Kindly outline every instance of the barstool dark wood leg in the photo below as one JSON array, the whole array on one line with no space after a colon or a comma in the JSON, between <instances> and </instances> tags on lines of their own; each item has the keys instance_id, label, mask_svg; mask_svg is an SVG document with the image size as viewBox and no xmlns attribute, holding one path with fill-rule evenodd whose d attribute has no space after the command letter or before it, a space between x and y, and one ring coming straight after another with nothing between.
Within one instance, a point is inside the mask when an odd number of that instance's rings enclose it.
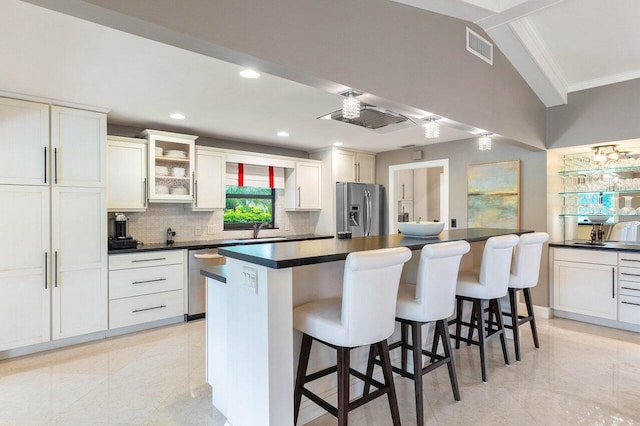
<instances>
[{"instance_id":1,"label":"barstool dark wood leg","mask_svg":"<svg viewBox=\"0 0 640 426\"><path fill-rule=\"evenodd\" d=\"M463 300L457 296L456 301L456 339L455 348L458 349L460 348L460 344L461 326L463 306Z\"/></svg>"},{"instance_id":2,"label":"barstool dark wood leg","mask_svg":"<svg viewBox=\"0 0 640 426\"><path fill-rule=\"evenodd\" d=\"M423 395L422 366L422 341L421 324L417 322L412 322L411 326L412 330L413 358L414 382L416 409L416 414L417 426L422 426L424 422Z\"/></svg>"},{"instance_id":3,"label":"barstool dark wood leg","mask_svg":"<svg viewBox=\"0 0 640 426\"><path fill-rule=\"evenodd\" d=\"M538 338L532 301L529 288L525 288L523 291L528 314L531 318L530 324L532 332L534 343L535 348L539 348L539 342Z\"/></svg>"},{"instance_id":4,"label":"barstool dark wood leg","mask_svg":"<svg viewBox=\"0 0 640 426\"><path fill-rule=\"evenodd\" d=\"M449 359L447 365L449 373L453 393L455 401L460 401L460 395L452 352L451 347L450 338L448 328L446 320L442 320L436 322L436 333L441 336L443 344L444 356Z\"/></svg>"},{"instance_id":5,"label":"barstool dark wood leg","mask_svg":"<svg viewBox=\"0 0 640 426\"><path fill-rule=\"evenodd\" d=\"M377 344L370 345L368 361L367 365L366 376L370 378L373 377L373 372L375 365L375 358L377 355ZM363 392L363 396L368 395L370 390L370 383L365 380Z\"/></svg>"},{"instance_id":6,"label":"barstool dark wood leg","mask_svg":"<svg viewBox=\"0 0 640 426\"><path fill-rule=\"evenodd\" d=\"M430 362L433 363L436 359L436 355L438 351L440 335L437 331L437 327L434 331L434 336L432 345L431 352Z\"/></svg>"},{"instance_id":7,"label":"barstool dark wood leg","mask_svg":"<svg viewBox=\"0 0 640 426\"><path fill-rule=\"evenodd\" d=\"M511 314L511 320L515 352L516 361L520 361L520 346L519 323L519 319L517 303L517 289L513 288L509 288L509 298Z\"/></svg>"},{"instance_id":8,"label":"barstool dark wood leg","mask_svg":"<svg viewBox=\"0 0 640 426\"><path fill-rule=\"evenodd\" d=\"M473 337L474 332L474 328L477 326L476 323L476 308L477 308L475 303L473 303L472 311L471 313L470 320L470 324L468 328L467 342L467 346L471 346L471 341Z\"/></svg>"},{"instance_id":9,"label":"barstool dark wood leg","mask_svg":"<svg viewBox=\"0 0 640 426\"><path fill-rule=\"evenodd\" d=\"M487 381L487 370L486 347L486 342L484 328L484 313L486 305L486 300L477 299L473 302L476 307L476 322L478 331L479 345L481 361L482 380L485 382Z\"/></svg>"},{"instance_id":10,"label":"barstool dark wood leg","mask_svg":"<svg viewBox=\"0 0 640 426\"><path fill-rule=\"evenodd\" d=\"M308 334L303 334L299 363L297 371L295 388L294 393L294 425L296 424L300 407L302 395L302 389L308 365L312 343L312 339Z\"/></svg>"},{"instance_id":11,"label":"barstool dark wood leg","mask_svg":"<svg viewBox=\"0 0 640 426\"><path fill-rule=\"evenodd\" d=\"M400 323L401 331L401 339L402 343L401 348L401 368L406 371L407 369L407 355L408 333L408 324L403 322L404 323Z\"/></svg>"},{"instance_id":12,"label":"barstool dark wood leg","mask_svg":"<svg viewBox=\"0 0 640 426\"><path fill-rule=\"evenodd\" d=\"M388 343L385 339L379 343L379 350L382 363L382 368L385 381L385 384L389 386L388 397L392 418L394 426L400 426L400 419L397 399L392 372L392 367L390 359Z\"/></svg>"},{"instance_id":13,"label":"barstool dark wood leg","mask_svg":"<svg viewBox=\"0 0 640 426\"><path fill-rule=\"evenodd\" d=\"M494 307L494 311L496 319L497 325L497 332L501 334L499 336L500 338L504 360L506 365L509 365L509 360L506 341L505 330L504 326L502 313L499 301L497 298L492 300Z\"/></svg>"},{"instance_id":14,"label":"barstool dark wood leg","mask_svg":"<svg viewBox=\"0 0 640 426\"><path fill-rule=\"evenodd\" d=\"M337 347L337 354L338 392L338 426L348 426L349 399L349 380L350 376L349 372L350 364L350 349L346 347Z\"/></svg>"}]
</instances>

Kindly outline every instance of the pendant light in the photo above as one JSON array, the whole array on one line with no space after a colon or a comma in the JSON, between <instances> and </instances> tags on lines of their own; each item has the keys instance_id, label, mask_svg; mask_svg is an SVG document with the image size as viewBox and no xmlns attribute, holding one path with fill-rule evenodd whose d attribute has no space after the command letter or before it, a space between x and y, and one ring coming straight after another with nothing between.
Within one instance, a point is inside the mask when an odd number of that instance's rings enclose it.
<instances>
[{"instance_id":1,"label":"pendant light","mask_svg":"<svg viewBox=\"0 0 640 426\"><path fill-rule=\"evenodd\" d=\"M480 137L478 141L479 142L478 147L480 151L491 150L492 146L492 141L491 137L492 133L485 133L480 136Z\"/></svg>"},{"instance_id":2,"label":"pendant light","mask_svg":"<svg viewBox=\"0 0 640 426\"><path fill-rule=\"evenodd\" d=\"M355 97L353 89L346 92L346 96L342 104L342 115L345 119L352 120L360 117L360 109L361 105L359 100Z\"/></svg>"},{"instance_id":3,"label":"pendant light","mask_svg":"<svg viewBox=\"0 0 640 426\"><path fill-rule=\"evenodd\" d=\"M426 122L423 126L425 129L425 137L429 139L436 138L440 137L440 126L437 121L440 117L432 116L428 118L427 117Z\"/></svg>"}]
</instances>

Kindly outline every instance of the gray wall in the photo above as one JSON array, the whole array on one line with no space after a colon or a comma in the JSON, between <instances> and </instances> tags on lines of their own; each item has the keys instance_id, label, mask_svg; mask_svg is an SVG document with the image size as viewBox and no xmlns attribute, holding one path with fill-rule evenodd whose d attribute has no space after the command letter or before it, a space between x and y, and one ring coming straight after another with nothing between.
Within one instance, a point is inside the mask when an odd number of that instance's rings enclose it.
<instances>
[{"instance_id":1,"label":"gray wall","mask_svg":"<svg viewBox=\"0 0 640 426\"><path fill-rule=\"evenodd\" d=\"M547 147L556 148L632 139L640 137L640 79L629 81L571 93L568 96L568 104L549 108L547 112Z\"/></svg>"},{"instance_id":2,"label":"gray wall","mask_svg":"<svg viewBox=\"0 0 640 426\"><path fill-rule=\"evenodd\" d=\"M237 141L218 139L200 135L196 141L196 145L201 145L226 149L230 149L253 152L302 158L309 158L309 154L305 151L291 149L266 145ZM138 137L141 131L148 127L113 124L109 121L107 131L109 135L127 137ZM175 127L167 128L165 125L160 128L154 127L154 129L189 134L195 134L188 130Z\"/></svg>"},{"instance_id":3,"label":"gray wall","mask_svg":"<svg viewBox=\"0 0 640 426\"><path fill-rule=\"evenodd\" d=\"M270 73L328 90L340 90L342 84L360 89L390 102L431 112L544 149L546 116L544 105L501 52L495 48L493 67L465 50L465 28L468 24L486 37L483 31L470 23L386 0L236 0L232 1L172 0L68 0L60 3L47 0L28 0L34 3L118 29L242 65L252 65Z\"/></svg>"},{"instance_id":4,"label":"gray wall","mask_svg":"<svg viewBox=\"0 0 640 426\"><path fill-rule=\"evenodd\" d=\"M450 177L449 188L450 218L457 218L458 228L465 228L467 222L466 177L467 165L472 164L521 159L521 228L542 231L547 229L546 206L547 202L546 173L546 152L532 152L522 148L495 142L492 151L479 151L476 138L410 149L391 151L378 154L376 158L376 182L389 187L389 165L411 163L411 153L415 150L423 150L423 161L449 158L449 173ZM548 263L543 261L541 266L539 286L532 290L535 305L549 306ZM543 259L548 255L544 252Z\"/></svg>"}]
</instances>

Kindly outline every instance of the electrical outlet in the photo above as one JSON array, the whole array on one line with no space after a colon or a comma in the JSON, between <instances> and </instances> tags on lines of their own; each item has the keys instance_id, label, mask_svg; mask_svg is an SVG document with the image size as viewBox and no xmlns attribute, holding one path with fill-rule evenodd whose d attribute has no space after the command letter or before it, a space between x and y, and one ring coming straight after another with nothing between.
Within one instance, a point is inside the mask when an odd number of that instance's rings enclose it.
<instances>
[{"instance_id":1,"label":"electrical outlet","mask_svg":"<svg viewBox=\"0 0 640 426\"><path fill-rule=\"evenodd\" d=\"M451 228L456 228L457 226L457 219L453 218L451 220Z\"/></svg>"},{"instance_id":2,"label":"electrical outlet","mask_svg":"<svg viewBox=\"0 0 640 426\"><path fill-rule=\"evenodd\" d=\"M257 269L246 266L242 268L243 274L243 287L246 291L258 293L258 274Z\"/></svg>"},{"instance_id":3,"label":"electrical outlet","mask_svg":"<svg viewBox=\"0 0 640 426\"><path fill-rule=\"evenodd\" d=\"M216 234L216 230L215 225L208 225L207 228L207 234L210 235L214 235Z\"/></svg>"},{"instance_id":4,"label":"electrical outlet","mask_svg":"<svg viewBox=\"0 0 640 426\"><path fill-rule=\"evenodd\" d=\"M203 228L200 226L195 226L194 229L194 235L198 236L202 234Z\"/></svg>"}]
</instances>

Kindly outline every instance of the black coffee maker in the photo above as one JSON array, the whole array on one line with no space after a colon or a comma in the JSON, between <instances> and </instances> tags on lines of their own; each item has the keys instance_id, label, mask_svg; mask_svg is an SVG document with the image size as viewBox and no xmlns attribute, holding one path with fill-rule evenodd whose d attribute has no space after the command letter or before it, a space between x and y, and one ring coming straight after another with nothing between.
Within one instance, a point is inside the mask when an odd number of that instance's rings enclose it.
<instances>
[{"instance_id":1,"label":"black coffee maker","mask_svg":"<svg viewBox=\"0 0 640 426\"><path fill-rule=\"evenodd\" d=\"M109 238L109 244L108 246L109 250L122 249L127 249L136 248L139 242L135 240L130 236L128 236L127 231L127 219L125 215L121 213L116 213L115 215L113 231L113 236Z\"/></svg>"}]
</instances>

